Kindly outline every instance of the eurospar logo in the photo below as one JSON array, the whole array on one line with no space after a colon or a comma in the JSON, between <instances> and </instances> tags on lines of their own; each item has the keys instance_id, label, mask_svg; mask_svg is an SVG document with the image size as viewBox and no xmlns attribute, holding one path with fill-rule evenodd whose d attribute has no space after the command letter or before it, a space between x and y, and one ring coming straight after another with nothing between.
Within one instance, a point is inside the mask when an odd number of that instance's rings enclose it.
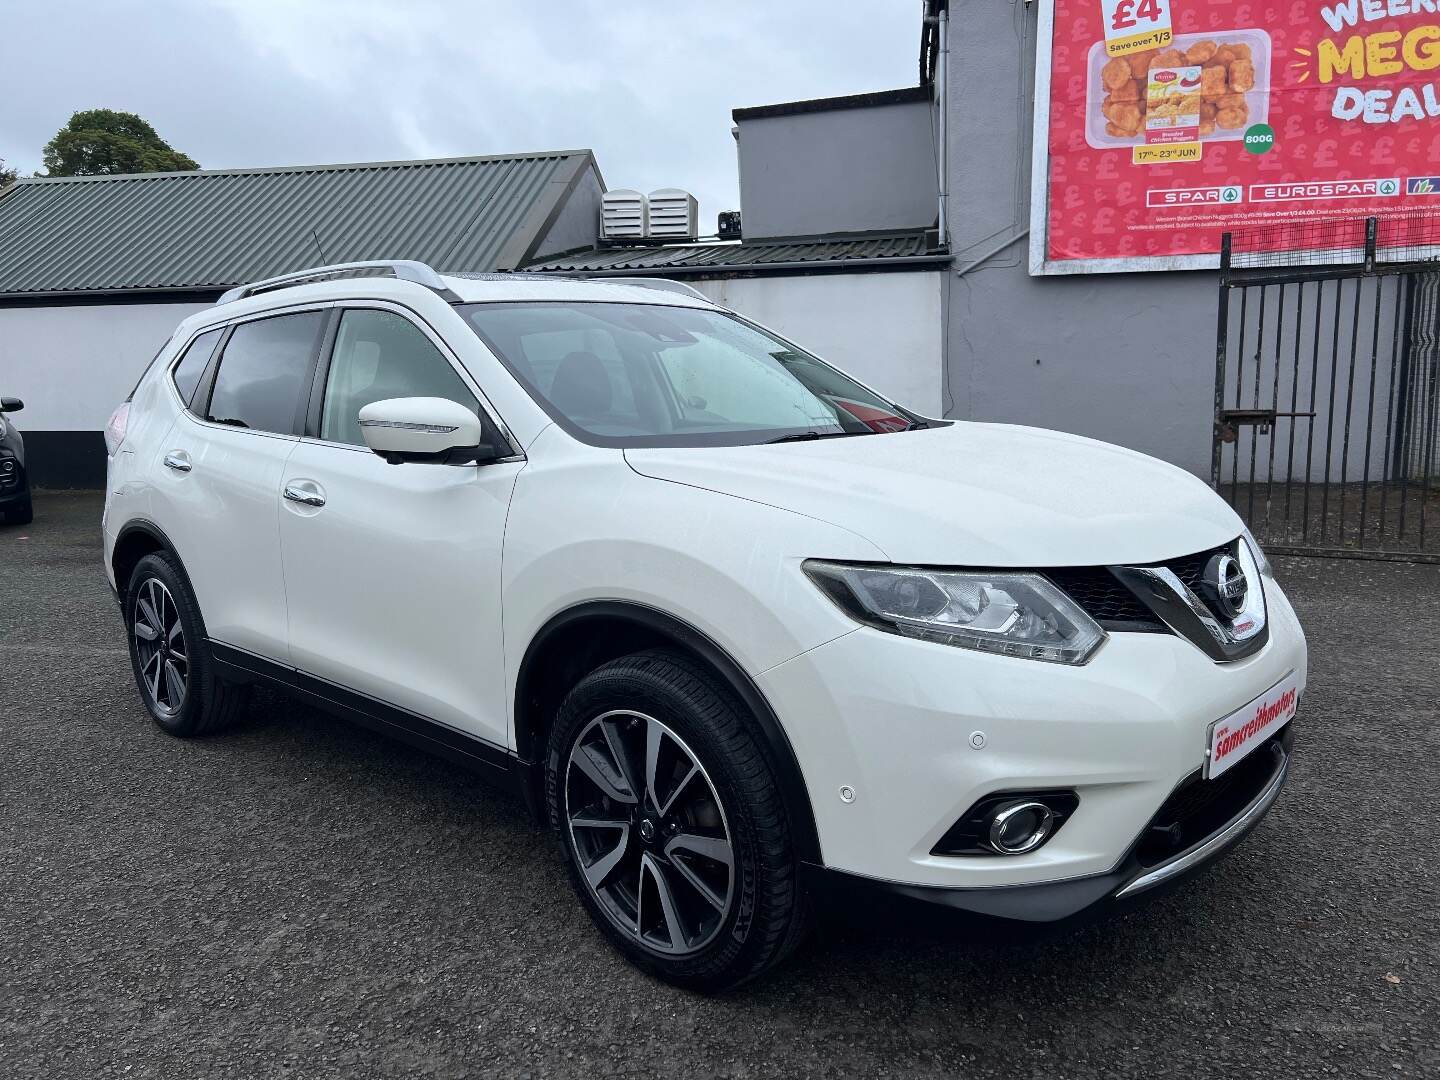
<instances>
[{"instance_id":1,"label":"eurospar logo","mask_svg":"<svg viewBox=\"0 0 1440 1080\"><path fill-rule=\"evenodd\" d=\"M1244 202L1243 188L1238 185L1215 187L1152 189L1146 191L1146 207L1166 207L1196 205L1224 205Z\"/></svg>"},{"instance_id":2,"label":"eurospar logo","mask_svg":"<svg viewBox=\"0 0 1440 1080\"><path fill-rule=\"evenodd\" d=\"M1400 184L1398 178L1368 178L1364 179L1255 184L1249 186L1249 202L1278 202L1359 198L1389 198L1400 194Z\"/></svg>"},{"instance_id":3,"label":"eurospar logo","mask_svg":"<svg viewBox=\"0 0 1440 1080\"><path fill-rule=\"evenodd\" d=\"M1440 194L1440 177L1412 177L1407 179L1406 191L1407 195L1435 195Z\"/></svg>"}]
</instances>

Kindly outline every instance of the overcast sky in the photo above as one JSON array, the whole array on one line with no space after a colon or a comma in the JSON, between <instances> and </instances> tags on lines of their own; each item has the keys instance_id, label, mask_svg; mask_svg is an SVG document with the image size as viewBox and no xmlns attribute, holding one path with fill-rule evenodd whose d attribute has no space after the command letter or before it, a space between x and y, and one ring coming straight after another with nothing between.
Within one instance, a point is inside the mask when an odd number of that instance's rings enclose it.
<instances>
[{"instance_id":1,"label":"overcast sky","mask_svg":"<svg viewBox=\"0 0 1440 1080\"><path fill-rule=\"evenodd\" d=\"M424 0L4 0L0 34L0 157L27 176L41 167L42 147L75 110L104 107L139 113L173 146L210 168L349 162L592 147L609 187L684 187L698 195L703 223L713 228L716 211L739 206L731 108L913 85L917 77L921 0Z\"/></svg>"}]
</instances>

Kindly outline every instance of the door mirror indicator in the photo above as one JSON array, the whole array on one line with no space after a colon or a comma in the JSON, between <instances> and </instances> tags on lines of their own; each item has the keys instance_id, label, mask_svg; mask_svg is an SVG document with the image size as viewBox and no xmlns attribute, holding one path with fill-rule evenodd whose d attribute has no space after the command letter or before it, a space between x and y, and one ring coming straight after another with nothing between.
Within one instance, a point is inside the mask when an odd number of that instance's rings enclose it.
<instances>
[{"instance_id":1,"label":"door mirror indicator","mask_svg":"<svg viewBox=\"0 0 1440 1080\"><path fill-rule=\"evenodd\" d=\"M408 462L459 463L471 461L494 460L498 456L492 447L483 443L483 426L477 415L469 408L445 398L413 397L386 399L367 404L359 411L359 426L366 445L392 465Z\"/></svg>"},{"instance_id":2,"label":"door mirror indicator","mask_svg":"<svg viewBox=\"0 0 1440 1080\"><path fill-rule=\"evenodd\" d=\"M7 413L17 412L24 409L24 404L21 399L13 397L0 397L0 412Z\"/></svg>"}]
</instances>

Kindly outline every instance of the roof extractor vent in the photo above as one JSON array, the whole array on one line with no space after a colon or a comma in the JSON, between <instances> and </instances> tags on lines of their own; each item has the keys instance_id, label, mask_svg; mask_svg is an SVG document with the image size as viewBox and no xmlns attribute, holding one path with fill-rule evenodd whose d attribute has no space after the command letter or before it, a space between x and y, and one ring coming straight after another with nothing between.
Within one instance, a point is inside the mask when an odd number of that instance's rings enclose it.
<instances>
[{"instance_id":1,"label":"roof extractor vent","mask_svg":"<svg viewBox=\"0 0 1440 1080\"><path fill-rule=\"evenodd\" d=\"M653 238L674 239L694 239L698 234L698 202L691 193L675 188L662 188L651 192L649 196L649 236Z\"/></svg>"},{"instance_id":2,"label":"roof extractor vent","mask_svg":"<svg viewBox=\"0 0 1440 1080\"><path fill-rule=\"evenodd\" d=\"M603 239L631 240L644 239L649 233L649 207L647 197L639 191L628 189L616 189L605 192L602 198L601 234Z\"/></svg>"}]
</instances>

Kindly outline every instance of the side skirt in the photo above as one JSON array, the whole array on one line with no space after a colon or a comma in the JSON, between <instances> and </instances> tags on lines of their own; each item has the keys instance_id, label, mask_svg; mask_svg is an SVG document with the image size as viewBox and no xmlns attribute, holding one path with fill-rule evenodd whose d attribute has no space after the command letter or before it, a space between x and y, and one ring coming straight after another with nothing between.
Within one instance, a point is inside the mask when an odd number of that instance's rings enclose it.
<instances>
[{"instance_id":1,"label":"side skirt","mask_svg":"<svg viewBox=\"0 0 1440 1080\"><path fill-rule=\"evenodd\" d=\"M439 722L215 640L206 639L218 676L230 681L267 684L284 693L354 723L465 767L492 785L529 800L529 778L536 767L513 752Z\"/></svg>"}]
</instances>

